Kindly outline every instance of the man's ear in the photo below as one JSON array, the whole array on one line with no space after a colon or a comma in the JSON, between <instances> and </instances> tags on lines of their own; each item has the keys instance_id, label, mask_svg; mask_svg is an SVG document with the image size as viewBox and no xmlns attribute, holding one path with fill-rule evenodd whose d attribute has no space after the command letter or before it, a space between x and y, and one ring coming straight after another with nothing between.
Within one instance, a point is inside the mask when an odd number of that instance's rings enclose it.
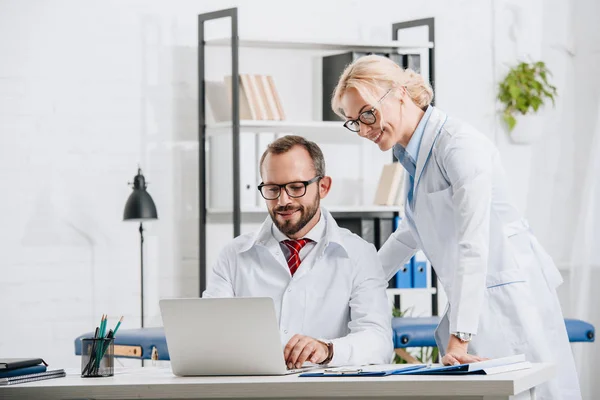
<instances>
[{"instance_id":1,"label":"man's ear","mask_svg":"<svg viewBox=\"0 0 600 400\"><path fill-rule=\"evenodd\" d=\"M321 199L325 198L328 194L330 190L332 184L332 180L330 176L326 176L322 178L321 178L319 182L319 191L320 197Z\"/></svg>"}]
</instances>

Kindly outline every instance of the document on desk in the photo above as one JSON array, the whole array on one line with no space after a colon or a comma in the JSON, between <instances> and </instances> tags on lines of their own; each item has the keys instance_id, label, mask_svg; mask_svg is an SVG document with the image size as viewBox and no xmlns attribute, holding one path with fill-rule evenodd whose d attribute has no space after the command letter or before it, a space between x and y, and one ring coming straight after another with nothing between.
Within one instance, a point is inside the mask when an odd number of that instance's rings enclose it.
<instances>
[{"instance_id":1,"label":"document on desk","mask_svg":"<svg viewBox=\"0 0 600 400\"><path fill-rule=\"evenodd\" d=\"M451 366L430 366L417 370L408 373L418 375L465 375L470 374L489 375L525 369L531 368L530 362L526 361L524 353L517 355L499 358L478 362L466 364L462 364Z\"/></svg>"},{"instance_id":2,"label":"document on desk","mask_svg":"<svg viewBox=\"0 0 600 400\"><path fill-rule=\"evenodd\" d=\"M375 365L355 367L345 367L326 369L320 371L300 374L299 377L354 377L358 376L365 377L370 377L397 375L465 375L470 374L489 375L531 368L531 364L525 360L524 354L488 360L480 362L450 366L441 366L418 364Z\"/></svg>"},{"instance_id":3,"label":"document on desk","mask_svg":"<svg viewBox=\"0 0 600 400\"><path fill-rule=\"evenodd\" d=\"M390 375L421 369L427 366L424 364L391 364L387 365L376 365L354 366L337 367L333 368L327 368L319 371L303 373L298 376L300 377L354 377L358 376L365 377L377 377Z\"/></svg>"}]
</instances>

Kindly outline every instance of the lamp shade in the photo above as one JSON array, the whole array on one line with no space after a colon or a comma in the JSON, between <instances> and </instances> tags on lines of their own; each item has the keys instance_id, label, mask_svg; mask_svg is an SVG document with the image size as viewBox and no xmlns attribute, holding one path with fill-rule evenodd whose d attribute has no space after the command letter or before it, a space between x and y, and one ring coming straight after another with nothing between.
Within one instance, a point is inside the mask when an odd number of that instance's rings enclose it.
<instances>
[{"instance_id":1,"label":"lamp shade","mask_svg":"<svg viewBox=\"0 0 600 400\"><path fill-rule=\"evenodd\" d=\"M138 174L134 177L133 190L126 203L124 210L123 220L141 221L154 219L158 219L155 203L150 195L146 190L146 185L144 176L142 174L141 169L138 169Z\"/></svg>"}]
</instances>

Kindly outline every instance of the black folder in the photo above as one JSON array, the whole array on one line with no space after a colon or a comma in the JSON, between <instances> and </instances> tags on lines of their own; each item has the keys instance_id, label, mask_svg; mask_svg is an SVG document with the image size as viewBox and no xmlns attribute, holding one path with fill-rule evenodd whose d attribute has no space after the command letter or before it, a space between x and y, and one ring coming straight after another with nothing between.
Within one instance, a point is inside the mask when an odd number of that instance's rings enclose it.
<instances>
[{"instance_id":1,"label":"black folder","mask_svg":"<svg viewBox=\"0 0 600 400\"><path fill-rule=\"evenodd\" d=\"M43 364L47 366L47 363L43 359L39 358L0 358L0 371L5 372L3 371L8 371L17 369L27 367Z\"/></svg>"}]
</instances>

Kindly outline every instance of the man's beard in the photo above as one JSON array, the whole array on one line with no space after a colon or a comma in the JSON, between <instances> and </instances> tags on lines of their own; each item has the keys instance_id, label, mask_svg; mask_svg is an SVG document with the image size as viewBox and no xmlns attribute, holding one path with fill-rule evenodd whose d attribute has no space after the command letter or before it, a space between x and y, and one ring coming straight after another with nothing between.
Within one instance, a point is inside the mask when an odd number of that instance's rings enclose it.
<instances>
[{"instance_id":1,"label":"man's beard","mask_svg":"<svg viewBox=\"0 0 600 400\"><path fill-rule=\"evenodd\" d=\"M306 207L300 205L278 206L270 210L269 210L272 220L278 229L284 234L289 237L295 234L304 228L307 224L316 214L319 209L320 203L320 198L318 192L314 201L310 206ZM291 220L287 220L281 221L277 219L277 212L297 211L297 209L300 213L300 219L295 223Z\"/></svg>"}]
</instances>

